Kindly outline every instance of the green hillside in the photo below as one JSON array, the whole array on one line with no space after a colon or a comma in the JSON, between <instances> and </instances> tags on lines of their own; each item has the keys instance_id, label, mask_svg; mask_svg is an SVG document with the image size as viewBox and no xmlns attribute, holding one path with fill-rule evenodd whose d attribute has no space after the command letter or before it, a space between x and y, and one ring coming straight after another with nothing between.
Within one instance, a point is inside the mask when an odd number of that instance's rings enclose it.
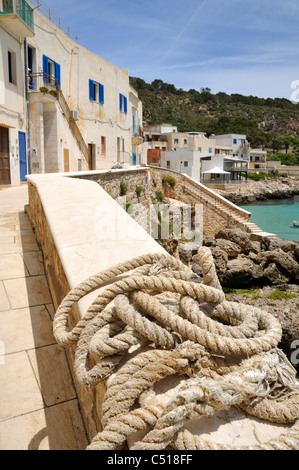
<instances>
[{"instance_id":1,"label":"green hillside","mask_svg":"<svg viewBox=\"0 0 299 470\"><path fill-rule=\"evenodd\" d=\"M143 103L144 119L148 124L152 124L164 122L177 126L179 131L200 131L205 132L209 135L213 134L236 133L246 134L252 146L267 148L277 152L281 150L287 152L291 146L299 147L299 104L295 104L285 98L266 99L253 96L245 96L238 94L229 95L223 92L213 94L209 88L203 88L199 91L192 89L186 91L176 88L173 84L169 84L157 79L150 84L139 78L130 77L130 83L136 90Z\"/></svg>"}]
</instances>

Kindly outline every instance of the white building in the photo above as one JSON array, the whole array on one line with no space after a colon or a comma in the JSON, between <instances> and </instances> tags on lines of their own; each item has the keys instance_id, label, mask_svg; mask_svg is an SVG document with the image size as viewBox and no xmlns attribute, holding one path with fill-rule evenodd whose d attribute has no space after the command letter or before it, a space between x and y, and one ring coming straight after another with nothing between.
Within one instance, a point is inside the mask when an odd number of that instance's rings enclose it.
<instances>
[{"instance_id":1,"label":"white building","mask_svg":"<svg viewBox=\"0 0 299 470\"><path fill-rule=\"evenodd\" d=\"M250 145L247 139L247 135L237 134L227 134L223 135L213 135L209 138L216 141L216 154L221 155L228 155L237 157L248 161L249 163L250 157Z\"/></svg>"},{"instance_id":2,"label":"white building","mask_svg":"<svg viewBox=\"0 0 299 470\"><path fill-rule=\"evenodd\" d=\"M186 148L178 148L175 150L169 151L165 151L161 152L161 167L165 168L182 173L186 174L191 177L200 182L201 172L201 159L202 155L201 152L197 152L189 150Z\"/></svg>"},{"instance_id":3,"label":"white building","mask_svg":"<svg viewBox=\"0 0 299 470\"><path fill-rule=\"evenodd\" d=\"M24 180L27 173L63 172L93 169L109 169L116 161L133 165L146 162L142 133L142 105L137 93L129 84L129 75L127 70L122 70L81 46L70 38L68 27L41 2L33 0L29 4L24 0L0 0L0 59L3 66L0 70L0 184L17 184ZM43 6L43 14L38 10Z\"/></svg>"},{"instance_id":4,"label":"white building","mask_svg":"<svg viewBox=\"0 0 299 470\"><path fill-rule=\"evenodd\" d=\"M263 169L267 168L267 152L260 149L254 149L250 150L250 168L253 169Z\"/></svg>"}]
</instances>

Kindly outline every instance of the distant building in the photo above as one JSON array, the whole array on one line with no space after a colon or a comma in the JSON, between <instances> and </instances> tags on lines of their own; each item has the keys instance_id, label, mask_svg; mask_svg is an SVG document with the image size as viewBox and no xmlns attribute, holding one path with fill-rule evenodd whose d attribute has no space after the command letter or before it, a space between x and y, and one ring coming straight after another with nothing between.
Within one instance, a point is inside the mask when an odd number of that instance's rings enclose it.
<instances>
[{"instance_id":1,"label":"distant building","mask_svg":"<svg viewBox=\"0 0 299 470\"><path fill-rule=\"evenodd\" d=\"M189 150L186 148L177 148L176 150L164 151L161 152L161 167L165 168L182 173L186 174L191 177L200 182L201 176L201 160L202 154L198 151Z\"/></svg>"},{"instance_id":2,"label":"distant building","mask_svg":"<svg viewBox=\"0 0 299 470\"><path fill-rule=\"evenodd\" d=\"M3 65L0 69L0 139L1 143L0 164L0 184L16 184L26 180L26 174L31 173L65 172L83 170L109 169L116 161L133 165L147 162L147 157L143 142L142 104L136 91L130 86L128 71L120 69L80 45L69 37L69 28L41 2L33 0L29 4L24 0L0 0L0 60ZM39 11L42 6L44 15Z\"/></svg>"},{"instance_id":3,"label":"distant building","mask_svg":"<svg viewBox=\"0 0 299 470\"><path fill-rule=\"evenodd\" d=\"M250 151L250 163L249 165L250 169L263 169L267 168L267 152L260 149L253 149L251 150Z\"/></svg>"},{"instance_id":4,"label":"distant building","mask_svg":"<svg viewBox=\"0 0 299 470\"><path fill-rule=\"evenodd\" d=\"M216 147L217 151L216 154L231 155L231 156L241 158L249 162L250 158L250 145L247 139L247 135L237 134L225 134L223 135L214 135L210 136L210 140L216 140Z\"/></svg>"},{"instance_id":5,"label":"distant building","mask_svg":"<svg viewBox=\"0 0 299 470\"><path fill-rule=\"evenodd\" d=\"M200 132L172 132L167 134L168 145L167 146L167 150L174 150L180 148L184 148L188 150L198 152L204 156L211 155L215 155L216 139L208 139L204 133Z\"/></svg>"}]
</instances>

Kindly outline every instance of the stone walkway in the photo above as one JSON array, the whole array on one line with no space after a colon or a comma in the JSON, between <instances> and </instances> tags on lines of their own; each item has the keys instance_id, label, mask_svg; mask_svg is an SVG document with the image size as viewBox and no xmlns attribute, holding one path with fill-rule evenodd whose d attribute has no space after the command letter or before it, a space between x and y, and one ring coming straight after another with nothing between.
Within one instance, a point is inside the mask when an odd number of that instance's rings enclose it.
<instances>
[{"instance_id":1,"label":"stone walkway","mask_svg":"<svg viewBox=\"0 0 299 470\"><path fill-rule=\"evenodd\" d=\"M30 222L23 209L27 202L27 184L12 188L0 188L0 404L0 450L83 450L88 445L76 394L64 350L56 343L52 333L52 322L54 310L44 270L42 254L36 241Z\"/></svg>"}]
</instances>

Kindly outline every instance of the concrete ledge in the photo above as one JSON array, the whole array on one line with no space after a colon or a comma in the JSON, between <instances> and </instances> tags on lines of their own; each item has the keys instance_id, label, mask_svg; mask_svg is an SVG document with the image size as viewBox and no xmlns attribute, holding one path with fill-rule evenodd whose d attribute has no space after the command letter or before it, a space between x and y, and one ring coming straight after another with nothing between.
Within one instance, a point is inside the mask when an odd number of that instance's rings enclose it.
<instances>
[{"instance_id":1,"label":"concrete ledge","mask_svg":"<svg viewBox=\"0 0 299 470\"><path fill-rule=\"evenodd\" d=\"M149 253L166 253L160 245L156 242L95 182L55 175L28 176L29 183L35 187L51 234L70 289L71 289L90 276L134 257ZM83 301L79 306L80 316L84 316L85 310ZM88 297L88 302L97 295L96 291ZM33 209L29 200L29 211L33 216ZM42 234L37 234L38 238L43 239Z\"/></svg>"}]
</instances>

